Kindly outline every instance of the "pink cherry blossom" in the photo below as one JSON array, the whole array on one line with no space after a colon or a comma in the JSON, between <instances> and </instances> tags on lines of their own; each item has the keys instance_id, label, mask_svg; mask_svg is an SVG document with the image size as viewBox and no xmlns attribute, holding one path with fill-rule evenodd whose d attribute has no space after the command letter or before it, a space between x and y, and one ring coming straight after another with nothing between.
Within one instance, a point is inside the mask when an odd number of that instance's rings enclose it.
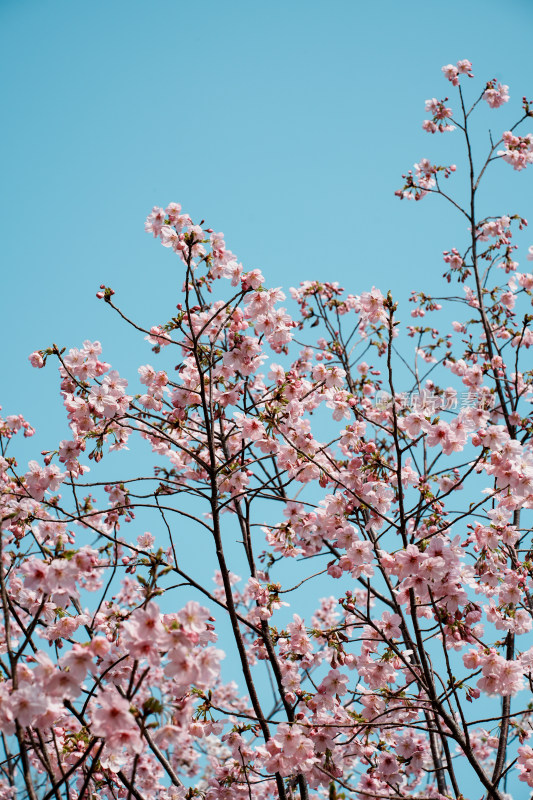
<instances>
[{"instance_id":1,"label":"pink cherry blossom","mask_svg":"<svg viewBox=\"0 0 533 800\"><path fill-rule=\"evenodd\" d=\"M190 217L177 202L152 208L145 225L180 275L168 319L132 321L113 290L102 283L96 295L153 349L149 364L141 353L131 376L113 369L99 340L36 349L29 359L36 368L56 364L68 431L38 452L30 462L16 455L17 437L34 435L31 424L17 412L0 416L1 632L0 730L4 741L0 796L182 799L197 794L209 800L316 800L324 796L446 798L464 792L501 799L521 782L533 787L529 692L533 678L531 534L529 518L533 505L531 274L519 272L526 219L491 205L493 192L474 203L499 158L520 172L533 161L533 137L514 125L488 153L471 120L482 96L493 109L509 101L508 88L491 80L467 98L473 65L466 58L443 68L453 98L426 100L426 131L456 130L452 142L463 165L471 155L475 174L422 157L405 176L396 196L418 200L436 194L463 220L442 255L445 265L443 289L419 280L409 306L356 271L345 288L333 280L307 279L288 291L270 286L267 273L241 264L221 233Z\"/></svg>"}]
</instances>

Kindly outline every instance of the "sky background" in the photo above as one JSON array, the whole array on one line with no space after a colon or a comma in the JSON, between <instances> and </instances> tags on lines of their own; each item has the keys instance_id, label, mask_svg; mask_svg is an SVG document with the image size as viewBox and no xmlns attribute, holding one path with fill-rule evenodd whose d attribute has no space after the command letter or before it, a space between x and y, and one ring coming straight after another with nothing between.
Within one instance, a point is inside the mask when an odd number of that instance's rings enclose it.
<instances>
[{"instance_id":1,"label":"sky background","mask_svg":"<svg viewBox=\"0 0 533 800\"><path fill-rule=\"evenodd\" d=\"M492 77L510 85L511 102L499 111L482 110L477 139L479 162L488 148L487 126L497 138L520 116L520 97L533 97L532 35L533 3L526 0L423 1L295 0L146 3L139 0L48 0L0 0L0 60L4 78L0 262L4 332L0 361L2 413L22 413L38 430L37 439L17 445L21 463L69 437L54 367L34 371L26 358L31 351L53 344L74 348L87 339L102 341L105 358L126 377L135 377L138 365L155 361L148 344L131 332L95 295L100 282L115 288L117 304L143 327L167 321L175 307L183 274L180 260L144 232L144 221L153 206L178 201L192 218L225 233L226 243L248 269L261 268L268 285L288 287L310 279L337 280L355 295L375 285L400 300L400 318L409 317L407 298L411 289L442 293L442 250L465 245L466 223L435 197L414 205L394 198L403 173L422 157L459 167L451 181L464 198L463 162L457 133L431 136L421 130L426 98L450 96L450 106L457 107L454 90L441 74L441 66L465 58L472 60L476 80L465 85L472 99ZM500 162L489 175L479 206L483 214L517 213L533 218L532 174L519 175ZM533 242L533 231L519 240L526 247Z\"/></svg>"},{"instance_id":2,"label":"sky background","mask_svg":"<svg viewBox=\"0 0 533 800\"><path fill-rule=\"evenodd\" d=\"M403 173L423 156L461 166L457 134L429 136L421 130L426 97L443 97L453 89L440 72L441 65L467 57L473 62L476 79L466 86L472 94L493 76L510 85L511 103L486 118L498 136L519 116L520 97L533 94L533 69L530 57L533 4L527 0L497 2L361 2L354 0L271 2L230 1L156 4L137 0L82 3L65 0L0 0L0 56L4 75L1 264L5 343L0 353L1 401L5 413L21 412L53 441L65 435L64 416L57 397L56 370L33 371L26 358L30 351L52 344L79 346L85 338L102 340L106 358L126 376L151 357L149 345L135 338L94 296L100 282L112 286L123 309L144 326L167 320L175 305L182 276L178 259L143 232L144 219L153 206L177 200L194 219L225 233L227 243L247 268L261 267L268 285L292 286L305 279L337 279L354 294L378 285L404 302L411 288L442 291L442 250L464 242L465 223L436 197L415 205L394 198ZM532 179L498 163L487 185L487 214L532 213ZM489 141L483 121L480 154ZM465 187L458 170L454 185Z\"/></svg>"}]
</instances>

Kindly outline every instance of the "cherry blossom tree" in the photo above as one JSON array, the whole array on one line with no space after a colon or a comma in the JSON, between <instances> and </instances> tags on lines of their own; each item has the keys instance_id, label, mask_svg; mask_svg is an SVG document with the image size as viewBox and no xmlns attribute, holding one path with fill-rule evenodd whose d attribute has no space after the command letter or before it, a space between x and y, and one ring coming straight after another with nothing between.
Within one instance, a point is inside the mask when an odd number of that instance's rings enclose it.
<instances>
[{"instance_id":1,"label":"cherry blossom tree","mask_svg":"<svg viewBox=\"0 0 533 800\"><path fill-rule=\"evenodd\" d=\"M525 99L519 122L474 152L470 117L486 103L496 116L507 112L508 87L489 80L475 100L466 102L473 66L466 60L442 68L456 101L429 99L424 129L432 134L454 131L466 151L468 202L464 206L447 187L461 180L460 170L421 159L404 177L398 197L418 200L433 194L454 207L464 225L464 241L445 252L444 297L412 293L411 324L402 328L395 299L376 288L351 295L334 282L307 281L293 289L290 314L281 288L267 288L260 270L245 271L220 234L193 220L175 203L151 211L145 229L174 254L181 293L171 320L148 327L129 318L106 285L96 295L152 346L154 356L129 382L105 361L98 341L68 350L54 345L31 354L33 367L56 361L71 436L24 468L13 457L11 439L34 432L22 416L7 416L0 421L2 656L0 662L1 798L127 800L346 798L500 800L533 785L531 731L533 560L529 514L533 506L531 273L519 271L513 232L527 225L519 215L477 218L476 203L482 180L489 168L523 170L533 162L533 138L519 127L533 112ZM148 469L135 477L122 476L128 447L139 452ZM211 558L217 567L211 584L201 566ZM425 316L440 312L441 330L426 324ZM206 558L189 558L192 546Z\"/></svg>"}]
</instances>

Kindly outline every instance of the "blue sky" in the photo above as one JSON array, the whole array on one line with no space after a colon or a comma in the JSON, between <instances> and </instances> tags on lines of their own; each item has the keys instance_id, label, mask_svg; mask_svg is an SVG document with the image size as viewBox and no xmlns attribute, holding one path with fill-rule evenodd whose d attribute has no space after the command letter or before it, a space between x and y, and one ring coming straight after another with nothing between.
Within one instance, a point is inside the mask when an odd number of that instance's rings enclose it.
<instances>
[{"instance_id":1,"label":"blue sky","mask_svg":"<svg viewBox=\"0 0 533 800\"><path fill-rule=\"evenodd\" d=\"M506 129L518 113L520 96L533 93L530 51L533 5L525 0L509 0L504 10L499 2L359 2L355 0L271 2L171 2L164 5L121 0L74 3L70 0L0 0L0 51L4 76L3 170L1 258L5 344L0 355L4 412L20 411L56 439L64 430L53 371L33 372L27 361L28 352L53 342L74 347L87 338L102 340L108 360L127 374L151 356L94 296L100 282L112 285L122 306L144 324L164 321L172 310L180 281L178 260L144 233L143 220L153 205L177 201L197 220L205 218L249 268L261 267L270 285L291 285L310 278L337 279L356 294L374 284L405 298L408 288L436 287L442 271L441 250L462 242L464 223L431 197L418 205L399 202L393 195L402 173L423 155L458 163L458 139L423 134L424 99L443 96L452 88L439 73L443 64L470 57L479 81L495 77L510 85L512 102L490 118L496 133ZM498 164L487 213L515 211L531 216L531 181Z\"/></svg>"},{"instance_id":2,"label":"blue sky","mask_svg":"<svg viewBox=\"0 0 533 800\"><path fill-rule=\"evenodd\" d=\"M420 1L300 0L243 0L149 3L138 0L91 0L90 4L63 0L0 0L0 58L3 74L3 155L1 209L4 231L0 244L5 345L0 352L1 402L5 413L23 413L38 429L38 437L20 448L28 459L68 436L54 369L34 371L26 360L30 351L50 345L78 346L86 339L101 339L106 359L127 377L135 377L137 366L153 360L149 345L131 334L94 295L101 282L113 286L122 309L144 326L166 321L179 299L180 261L143 232L144 219L153 206L179 201L188 214L225 233L227 243L249 269L261 267L269 285L289 287L310 278L337 280L356 294L375 285L392 292L405 304L410 289L442 290L442 250L464 245L465 223L434 197L415 205L394 198L403 173L423 156L460 167L452 181L464 189L457 134L432 137L422 131L425 98L455 96L440 72L441 65L469 57L477 78L466 89L480 92L483 82L494 77L510 86L511 104L481 117L478 140L484 153L488 144L487 123L497 136L518 118L521 96L533 97L533 67L530 59L533 4L527 0ZM507 165L497 164L481 201L483 214L519 213L533 220L532 175L516 175Z\"/></svg>"}]
</instances>

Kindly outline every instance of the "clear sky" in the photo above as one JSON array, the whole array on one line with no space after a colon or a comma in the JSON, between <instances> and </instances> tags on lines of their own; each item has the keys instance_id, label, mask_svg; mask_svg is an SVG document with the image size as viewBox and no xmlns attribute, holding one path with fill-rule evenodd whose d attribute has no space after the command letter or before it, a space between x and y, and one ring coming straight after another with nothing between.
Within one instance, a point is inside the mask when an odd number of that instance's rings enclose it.
<instances>
[{"instance_id":1,"label":"clear sky","mask_svg":"<svg viewBox=\"0 0 533 800\"><path fill-rule=\"evenodd\" d=\"M518 118L522 95L533 97L533 1L451 0L381 0L377 3L358 0L169 0L165 3L135 0L0 0L0 58L3 76L2 169L0 262L4 337L0 357L0 401L5 413L23 413L38 429L38 438L22 447L28 458L68 437L54 369L32 370L27 354L52 343L77 347L86 339L101 339L105 358L126 377L134 376L137 366L153 360L149 345L131 334L94 295L101 282L116 289L118 304L143 326L166 321L174 309L182 279L179 259L143 232L144 219L153 206L178 201L195 221L205 218L249 269L261 267L268 285L288 287L306 279L338 280L355 294L375 286L392 290L404 304L410 289L434 289L441 284L443 249L464 245L465 223L433 197L415 205L394 198L403 173L422 157L461 167L457 135L430 136L421 130L426 98L453 95L439 68L463 58L471 59L478 84L494 77L510 86L511 104L488 115L497 136ZM483 201L487 214L519 213L533 221L532 174L516 175L507 165L497 164ZM450 180L464 186L460 173ZM484 153L489 137L480 137Z\"/></svg>"},{"instance_id":2,"label":"clear sky","mask_svg":"<svg viewBox=\"0 0 533 800\"><path fill-rule=\"evenodd\" d=\"M91 0L90 4L65 0L0 0L0 54L4 77L1 253L4 345L0 353L2 401L5 413L22 412L53 437L61 419L54 375L31 370L27 353L54 342L74 347L87 338L102 340L108 360L125 373L151 357L148 346L137 353L130 335L94 296L101 281L116 288L119 303L144 325L168 319L181 279L178 259L144 233L143 222L152 205L177 201L197 221L204 217L214 229L224 231L227 243L248 268L261 267L269 285L288 286L309 278L337 279L355 294L375 284L404 298L409 288L423 288L442 275L441 249L461 243L465 225L433 197L417 205L399 202L393 195L402 173L423 155L448 163L458 160L455 135L429 136L420 129L426 97L443 97L452 87L440 74L441 65L469 57L480 80L495 77L510 85L515 105L493 112L491 121L498 134L514 121L522 94L533 95L533 67L529 56L533 29L533 4L527 0L472 0L468 2L323 0L242 0L148 3L138 0ZM533 218L531 180L501 165L488 214L516 211Z\"/></svg>"}]
</instances>

